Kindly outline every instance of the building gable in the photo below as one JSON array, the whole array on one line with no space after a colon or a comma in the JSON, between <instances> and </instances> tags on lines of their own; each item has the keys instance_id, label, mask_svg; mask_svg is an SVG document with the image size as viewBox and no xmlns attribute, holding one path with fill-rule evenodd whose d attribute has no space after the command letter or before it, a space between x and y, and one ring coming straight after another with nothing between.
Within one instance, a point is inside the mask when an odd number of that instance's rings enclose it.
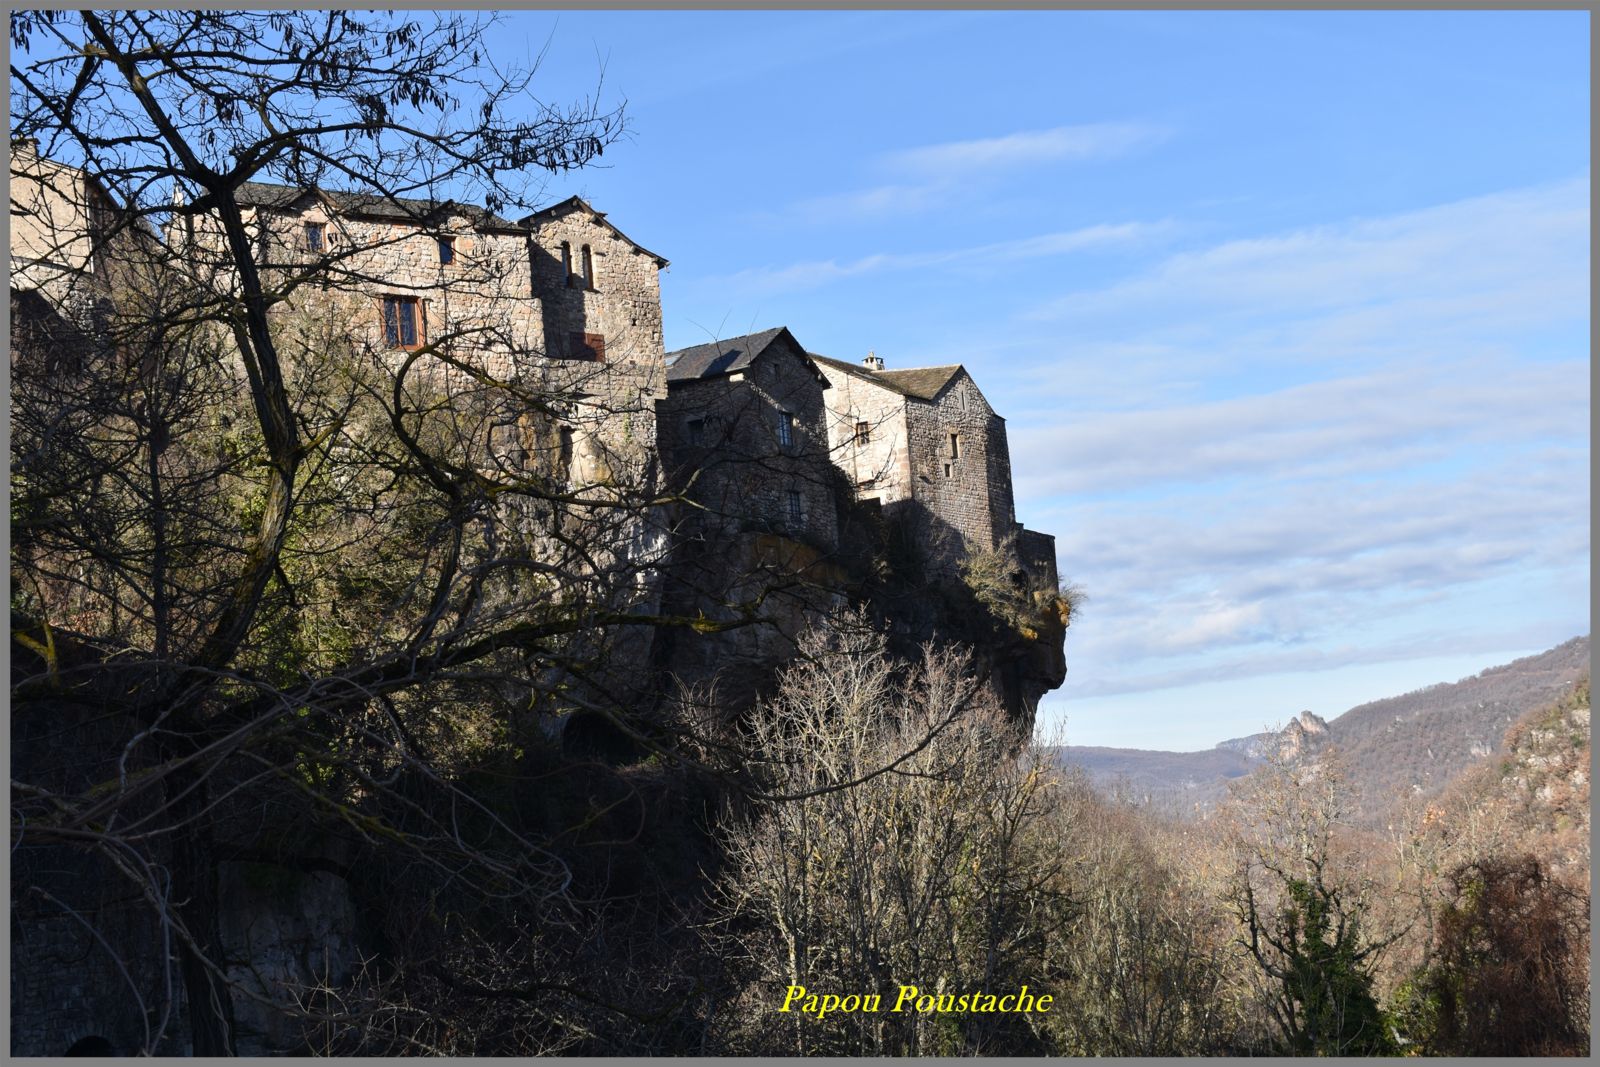
<instances>
[{"instance_id":1,"label":"building gable","mask_svg":"<svg viewBox=\"0 0 1600 1067\"><path fill-rule=\"evenodd\" d=\"M658 269L666 269L670 263L663 257L650 251L631 239L607 219L606 214L595 209L580 197L574 195L566 200L531 213L518 221L519 225L536 231L541 223L577 213L586 213L594 222L607 230L617 239L628 245L635 251L651 258L656 262Z\"/></svg>"},{"instance_id":2,"label":"building gable","mask_svg":"<svg viewBox=\"0 0 1600 1067\"><path fill-rule=\"evenodd\" d=\"M787 356L800 362L807 373L818 382L821 388L829 388L828 378L811 361L808 354L786 327L777 327L758 333L681 349L667 355L669 385L705 380L744 372L762 360Z\"/></svg>"}]
</instances>

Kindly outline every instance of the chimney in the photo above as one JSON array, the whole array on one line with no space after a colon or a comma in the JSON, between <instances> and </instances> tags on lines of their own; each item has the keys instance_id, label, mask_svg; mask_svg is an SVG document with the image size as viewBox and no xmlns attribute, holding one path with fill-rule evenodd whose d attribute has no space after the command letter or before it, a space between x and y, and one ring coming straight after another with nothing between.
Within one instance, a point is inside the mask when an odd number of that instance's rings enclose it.
<instances>
[{"instance_id":1,"label":"chimney","mask_svg":"<svg viewBox=\"0 0 1600 1067\"><path fill-rule=\"evenodd\" d=\"M882 371L885 366L883 359L876 356L874 352L869 350L869 355L862 360L863 365L868 369L874 371Z\"/></svg>"}]
</instances>

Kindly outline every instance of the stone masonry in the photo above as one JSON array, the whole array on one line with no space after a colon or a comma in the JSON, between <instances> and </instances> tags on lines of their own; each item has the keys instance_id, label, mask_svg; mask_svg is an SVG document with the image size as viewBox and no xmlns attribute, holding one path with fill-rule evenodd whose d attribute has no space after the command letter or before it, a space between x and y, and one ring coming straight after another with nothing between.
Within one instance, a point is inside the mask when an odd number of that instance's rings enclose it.
<instances>
[{"instance_id":1,"label":"stone masonry","mask_svg":"<svg viewBox=\"0 0 1600 1067\"><path fill-rule=\"evenodd\" d=\"M968 372L960 365L888 371L875 356L854 364L812 354L832 386L828 393L830 443L836 462L853 482L858 499L877 501L888 510L909 511L924 522L929 560L943 567L953 566L968 554L1013 545L1039 581L1055 588L1054 543L1023 529L1015 520L1010 458L1004 419L995 413ZM1031 548L1021 552L1024 539Z\"/></svg>"},{"instance_id":2,"label":"stone masonry","mask_svg":"<svg viewBox=\"0 0 1600 1067\"><path fill-rule=\"evenodd\" d=\"M426 344L502 380L515 380L566 399L564 422L575 482L647 478L654 451L653 404L665 394L659 279L667 261L638 246L577 197L513 223L468 205L395 199L248 183L237 194L265 277L315 271L317 284L302 286L290 307L355 327L354 337L398 365L411 350ZM168 236L190 270L200 271L210 285L227 284L225 242L217 220L201 214ZM520 437L506 437L497 447L509 453L556 453L560 429L525 419ZM423 360L416 374L453 378L432 360ZM396 314L406 317L408 333L397 331Z\"/></svg>"},{"instance_id":3,"label":"stone masonry","mask_svg":"<svg viewBox=\"0 0 1600 1067\"><path fill-rule=\"evenodd\" d=\"M830 552L837 547L838 535L824 398L827 382L788 330L782 328L672 353L668 397L656 406L661 453L673 480L696 504L685 512L685 522L701 530L777 532Z\"/></svg>"}]
</instances>

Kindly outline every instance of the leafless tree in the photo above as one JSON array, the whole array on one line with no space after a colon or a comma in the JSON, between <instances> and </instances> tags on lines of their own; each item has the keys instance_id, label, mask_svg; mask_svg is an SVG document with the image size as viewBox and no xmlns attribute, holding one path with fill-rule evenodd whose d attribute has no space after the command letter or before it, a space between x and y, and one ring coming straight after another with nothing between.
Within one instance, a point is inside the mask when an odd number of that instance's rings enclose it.
<instances>
[{"instance_id":1,"label":"leafless tree","mask_svg":"<svg viewBox=\"0 0 1600 1067\"><path fill-rule=\"evenodd\" d=\"M572 916L574 871L550 846L550 833L485 800L467 772L514 761L545 711L593 705L618 718L616 652L627 631L662 624L641 592L656 561L645 527L656 502L648 453L599 453L578 473L553 427L628 413L595 410L592 365L555 367L525 346L511 316L489 312L442 329L396 358L349 316L389 237L362 237L307 250L246 219L247 182L336 190L387 206L415 230L437 225L417 204L479 204L487 215L528 204L534 175L587 165L619 136L622 116L589 100L555 107L530 94L533 71L497 71L484 50L493 21L330 12L52 11L12 16L13 217L43 232L45 284L13 294L13 586L14 898L35 900L74 871L118 878L156 921L158 973L171 952L179 975L157 980L144 1051L163 1045L183 1004L195 1053L232 1051L235 1001L287 1006L279 992L242 978L225 958L219 865L231 861L367 876L409 888L407 907L510 900ZM506 268L489 261L456 284L492 288ZM421 915L395 913L393 936L421 936ZM443 944L435 961L463 958Z\"/></svg>"},{"instance_id":2,"label":"leafless tree","mask_svg":"<svg viewBox=\"0 0 1600 1067\"><path fill-rule=\"evenodd\" d=\"M1002 1046L997 1026L976 1015L957 1034L925 1017L884 1012L841 1015L830 1021L776 1014L773 985L892 996L897 982L946 991L997 989L1010 983L1043 986L1042 945L1065 918L1058 855L1038 832L1057 791L1053 774L1033 760L959 653L929 648L913 670L898 672L881 635L847 617L810 632L802 641L802 658L785 673L778 697L757 711L750 728L750 758L772 794L782 798L729 825L723 840L735 863L725 909L734 930L729 950L745 958L754 983L741 1011L743 1035L729 1040L766 1051L922 1054L1027 1046L1026 1024Z\"/></svg>"}]
</instances>

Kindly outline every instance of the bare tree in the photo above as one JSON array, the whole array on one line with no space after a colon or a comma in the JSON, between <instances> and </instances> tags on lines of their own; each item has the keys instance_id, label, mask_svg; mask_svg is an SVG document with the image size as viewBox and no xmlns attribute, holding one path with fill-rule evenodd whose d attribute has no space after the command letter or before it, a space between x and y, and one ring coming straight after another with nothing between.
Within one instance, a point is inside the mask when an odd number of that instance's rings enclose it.
<instances>
[{"instance_id":1,"label":"bare tree","mask_svg":"<svg viewBox=\"0 0 1600 1067\"><path fill-rule=\"evenodd\" d=\"M1279 751L1238 788L1230 808L1238 872L1230 896L1241 927L1241 942L1257 965L1261 1000L1285 1050L1300 1054L1379 1054L1393 1048L1391 1032L1373 994L1373 971L1379 955L1404 931L1369 929L1370 901L1377 888L1343 836L1348 800L1337 752L1326 751L1313 761Z\"/></svg>"},{"instance_id":2,"label":"bare tree","mask_svg":"<svg viewBox=\"0 0 1600 1067\"><path fill-rule=\"evenodd\" d=\"M787 802L762 805L751 820L730 823L723 838L735 865L726 908L735 932L729 950L746 958L753 982L738 1044L769 1051L920 1054L1027 1046L1027 1023L999 1046L1001 1023L972 1015L956 1034L923 1017L884 1011L837 1015L833 1020L776 1015L772 985L893 997L897 982L945 992L994 989L1012 983L1043 987L1042 945L1065 918L1058 854L1040 835L1041 817L1057 796L1054 776L1020 750L1022 742L958 653L928 648L920 665L898 672L880 634L846 616L802 639L802 658L786 672L777 698L757 711L750 728L750 759L768 788Z\"/></svg>"},{"instance_id":3,"label":"bare tree","mask_svg":"<svg viewBox=\"0 0 1600 1067\"><path fill-rule=\"evenodd\" d=\"M295 1006L226 961L219 865L234 860L408 885L407 902L510 901L570 913L574 873L539 831L481 797L468 772L515 758L549 710L624 706L611 656L624 632L666 622L650 613L652 462L647 447L612 447L586 425L627 418L648 394L594 394L609 366L551 362L510 308L489 302L399 349L376 314L353 314L406 234L447 240L447 223L490 228L531 196L530 176L586 165L619 135L622 117L591 100L555 107L529 93L533 71L497 71L483 49L493 22L456 16L416 19L343 12L47 12L12 16L13 221L32 227L37 253L24 266L51 279L13 294L13 546L14 898L41 904L61 880L116 876L153 919L156 972L143 1050L157 1049L185 1011L195 1053L233 1050L236 1005ZM258 182L339 193L332 207L388 210L399 227L343 227L340 241L297 243L254 206ZM515 265L486 255L454 276L452 295L492 291ZM396 936L419 935L418 917L395 914Z\"/></svg>"}]
</instances>

